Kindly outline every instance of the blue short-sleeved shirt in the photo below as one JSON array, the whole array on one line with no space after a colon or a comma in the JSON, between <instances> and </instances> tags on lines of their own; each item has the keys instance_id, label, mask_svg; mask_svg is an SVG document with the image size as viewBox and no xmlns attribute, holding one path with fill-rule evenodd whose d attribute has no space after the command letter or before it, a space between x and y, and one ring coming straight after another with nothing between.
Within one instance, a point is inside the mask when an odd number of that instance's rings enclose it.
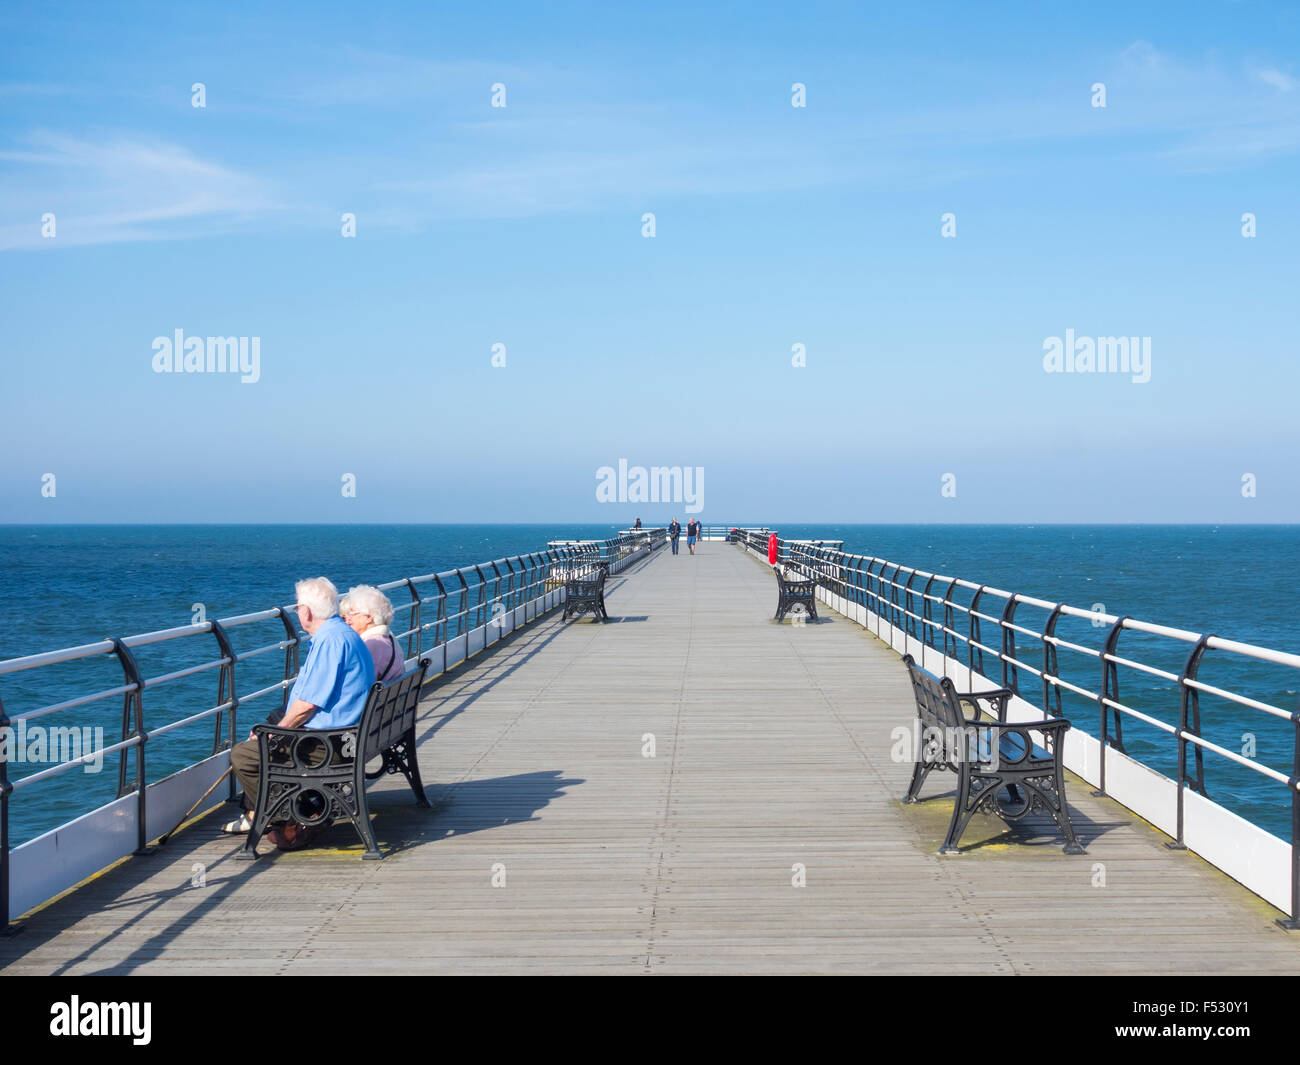
<instances>
[{"instance_id":1,"label":"blue short-sleeved shirt","mask_svg":"<svg viewBox=\"0 0 1300 1065\"><path fill-rule=\"evenodd\" d=\"M364 710L369 690L375 680L373 658L358 634L337 615L326 620L312 637L309 651L290 694L290 706L296 698L319 707L303 727L311 729L342 728L358 724Z\"/></svg>"}]
</instances>

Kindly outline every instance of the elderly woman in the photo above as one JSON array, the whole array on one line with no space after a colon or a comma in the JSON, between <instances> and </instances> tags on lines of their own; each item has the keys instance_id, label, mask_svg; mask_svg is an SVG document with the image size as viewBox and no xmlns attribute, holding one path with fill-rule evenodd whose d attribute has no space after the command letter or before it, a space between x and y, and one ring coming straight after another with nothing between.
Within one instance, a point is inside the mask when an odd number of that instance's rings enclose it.
<instances>
[{"instance_id":1,"label":"elderly woman","mask_svg":"<svg viewBox=\"0 0 1300 1065\"><path fill-rule=\"evenodd\" d=\"M340 613L347 624L360 636L373 657L376 681L387 683L404 673L404 656L400 645L389 629L395 610L385 594L375 587L362 585L352 588L340 603Z\"/></svg>"}]
</instances>

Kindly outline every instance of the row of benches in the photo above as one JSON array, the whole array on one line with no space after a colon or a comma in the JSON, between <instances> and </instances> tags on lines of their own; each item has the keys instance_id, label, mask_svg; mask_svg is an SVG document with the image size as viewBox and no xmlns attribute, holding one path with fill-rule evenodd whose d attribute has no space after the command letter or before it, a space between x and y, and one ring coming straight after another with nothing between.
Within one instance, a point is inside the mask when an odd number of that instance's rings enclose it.
<instances>
[{"instance_id":1,"label":"row of benches","mask_svg":"<svg viewBox=\"0 0 1300 1065\"><path fill-rule=\"evenodd\" d=\"M972 817L982 809L1015 822L1036 808L1051 814L1064 836L1066 854L1084 853L1075 836L1066 799L1062 758L1064 733L1071 727L1068 720L1056 718L1026 723L1006 720L1012 694L1008 689L959 694L950 679L934 677L907 655L904 659L913 688L922 741L916 745L912 778L904 803L916 803L926 778L936 769L956 772L958 783L951 822L940 853L956 853L960 837ZM336 729L287 729L263 723L252 730L259 743L260 777L252 828L239 858L256 858L258 842L273 823L292 821L306 831L339 820L349 820L365 845L364 859L383 858L371 824L366 799L366 784L382 775L402 773L420 806L429 807L419 770L415 734L417 706L431 660L424 658L389 684L373 684L358 726ZM603 597L608 565L598 562L567 574L564 620L589 612L607 621ZM779 596L776 620L797 606L816 618L816 581L791 581L776 569ZM378 761L378 768L367 772L367 765Z\"/></svg>"}]
</instances>

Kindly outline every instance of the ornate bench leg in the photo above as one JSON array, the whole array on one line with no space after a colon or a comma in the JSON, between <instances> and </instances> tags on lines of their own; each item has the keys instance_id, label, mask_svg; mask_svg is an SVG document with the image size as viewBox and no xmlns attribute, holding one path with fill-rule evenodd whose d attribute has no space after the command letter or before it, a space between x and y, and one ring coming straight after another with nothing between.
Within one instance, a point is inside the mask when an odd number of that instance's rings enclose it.
<instances>
[{"instance_id":1,"label":"ornate bench leg","mask_svg":"<svg viewBox=\"0 0 1300 1065\"><path fill-rule=\"evenodd\" d=\"M970 799L971 783L967 763L962 761L959 771L959 784L952 817L945 840L939 851L941 855L960 853L957 843L969 817L969 813L966 808Z\"/></svg>"},{"instance_id":2,"label":"ornate bench leg","mask_svg":"<svg viewBox=\"0 0 1300 1065\"><path fill-rule=\"evenodd\" d=\"M1086 851L1077 839L1071 821L1065 791L1062 765L1058 759L1055 769L1056 796L1059 807L1059 812L1055 808L1051 811L1066 841L1063 849L1064 853L1073 855L1086 854Z\"/></svg>"},{"instance_id":3,"label":"ornate bench leg","mask_svg":"<svg viewBox=\"0 0 1300 1065\"><path fill-rule=\"evenodd\" d=\"M907 794L902 801L906 804L914 804L919 801L919 795L924 782L933 768L933 764L924 761L919 758L915 764L911 782Z\"/></svg>"},{"instance_id":4,"label":"ornate bench leg","mask_svg":"<svg viewBox=\"0 0 1300 1065\"><path fill-rule=\"evenodd\" d=\"M366 779L364 761L358 756L354 776L352 809L348 811L349 818L367 850L362 856L363 860L382 860L384 855L377 842L369 816L365 786Z\"/></svg>"},{"instance_id":5,"label":"ornate bench leg","mask_svg":"<svg viewBox=\"0 0 1300 1065\"><path fill-rule=\"evenodd\" d=\"M259 857L256 849L262 833L254 829L249 832L246 838L244 845L235 855L235 860L253 860Z\"/></svg>"},{"instance_id":6,"label":"ornate bench leg","mask_svg":"<svg viewBox=\"0 0 1300 1065\"><path fill-rule=\"evenodd\" d=\"M419 807L429 808L430 804L425 793L418 765L414 725L403 740L403 758L399 764L414 793Z\"/></svg>"},{"instance_id":7,"label":"ornate bench leg","mask_svg":"<svg viewBox=\"0 0 1300 1065\"><path fill-rule=\"evenodd\" d=\"M252 860L258 858L257 845L269 826L269 812L267 808L269 785L264 764L258 780L258 794L254 810L248 813L253 824L246 837L244 845L235 855L236 860ZM241 805L241 814L245 813Z\"/></svg>"}]
</instances>

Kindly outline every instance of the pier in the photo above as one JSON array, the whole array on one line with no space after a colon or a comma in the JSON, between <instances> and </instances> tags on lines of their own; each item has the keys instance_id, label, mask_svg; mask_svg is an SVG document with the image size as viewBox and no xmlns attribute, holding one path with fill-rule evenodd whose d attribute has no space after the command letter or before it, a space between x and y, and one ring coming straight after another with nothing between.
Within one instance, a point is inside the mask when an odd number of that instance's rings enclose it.
<instances>
[{"instance_id":1,"label":"pier","mask_svg":"<svg viewBox=\"0 0 1300 1065\"><path fill-rule=\"evenodd\" d=\"M1030 817L1011 829L1000 819L977 816L954 857L937 854L951 811L952 775L933 774L919 805L903 806L912 763L891 758L893 730L911 728L916 713L898 653L854 620L827 608L818 624L774 624L775 584L769 568L740 546L711 539L690 555L657 550L608 578L609 623L563 623L552 608L431 682L421 705L418 754L433 810L417 809L400 777L375 782L370 809L386 860L364 863L352 829L337 824L312 849L235 862L241 839L218 833L228 806L216 805L161 847L130 857L21 919L21 932L0 941L5 974L846 973L1300 973L1300 940L1277 926L1279 911L1190 850L1170 850L1165 834L1073 774L1066 783L1074 824L1087 855L1065 856L1051 819Z\"/></svg>"}]
</instances>

